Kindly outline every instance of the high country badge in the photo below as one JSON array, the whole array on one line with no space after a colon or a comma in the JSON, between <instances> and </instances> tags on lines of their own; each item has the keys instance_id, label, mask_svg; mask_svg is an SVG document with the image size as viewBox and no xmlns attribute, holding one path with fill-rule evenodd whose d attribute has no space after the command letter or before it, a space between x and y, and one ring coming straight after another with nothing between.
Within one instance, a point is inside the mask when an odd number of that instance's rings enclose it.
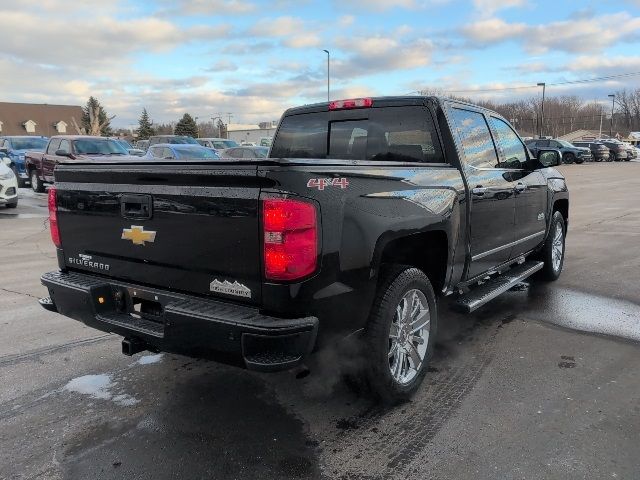
<instances>
[{"instance_id":1,"label":"high country badge","mask_svg":"<svg viewBox=\"0 0 640 480\"><path fill-rule=\"evenodd\" d=\"M226 280L221 282L215 278L210 284L210 290L213 292L249 298L251 298L251 290L244 285L236 281L232 283Z\"/></svg>"}]
</instances>

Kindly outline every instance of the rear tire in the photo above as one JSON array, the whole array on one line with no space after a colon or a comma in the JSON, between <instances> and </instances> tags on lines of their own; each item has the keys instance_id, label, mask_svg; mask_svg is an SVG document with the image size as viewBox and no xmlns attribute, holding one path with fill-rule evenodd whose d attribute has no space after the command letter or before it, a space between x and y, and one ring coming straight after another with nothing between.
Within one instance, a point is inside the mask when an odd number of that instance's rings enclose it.
<instances>
[{"instance_id":1,"label":"rear tire","mask_svg":"<svg viewBox=\"0 0 640 480\"><path fill-rule=\"evenodd\" d=\"M571 153L567 153L563 155L563 163L574 163L575 161L575 155Z\"/></svg>"},{"instance_id":2,"label":"rear tire","mask_svg":"<svg viewBox=\"0 0 640 480\"><path fill-rule=\"evenodd\" d=\"M419 269L406 266L394 265L383 271L378 290L364 335L367 380L372 393L385 403L394 404L410 398L418 389L427 371L427 366L433 354L437 329L437 309L436 298L431 284L427 276Z\"/></svg>"},{"instance_id":3,"label":"rear tire","mask_svg":"<svg viewBox=\"0 0 640 480\"><path fill-rule=\"evenodd\" d=\"M43 193L45 190L44 184L42 182L39 178L36 170L32 170L31 173L30 177L31 181L31 187L34 192L39 193Z\"/></svg>"},{"instance_id":4,"label":"rear tire","mask_svg":"<svg viewBox=\"0 0 640 480\"><path fill-rule=\"evenodd\" d=\"M18 204L18 203L17 199L15 202L9 203L6 204L6 208L16 208Z\"/></svg>"},{"instance_id":5,"label":"rear tire","mask_svg":"<svg viewBox=\"0 0 640 480\"><path fill-rule=\"evenodd\" d=\"M565 244L566 228L564 218L559 211L554 211L552 218L548 236L538 257L545 263L541 273L542 278L548 281L554 281L558 279L562 271L565 253Z\"/></svg>"}]
</instances>

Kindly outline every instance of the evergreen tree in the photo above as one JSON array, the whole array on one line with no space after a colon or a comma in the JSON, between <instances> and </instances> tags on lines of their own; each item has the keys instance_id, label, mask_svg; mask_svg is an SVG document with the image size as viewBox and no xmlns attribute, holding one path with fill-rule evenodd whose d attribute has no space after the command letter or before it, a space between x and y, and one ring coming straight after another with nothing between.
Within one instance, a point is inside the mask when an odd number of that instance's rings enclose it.
<instances>
[{"instance_id":1,"label":"evergreen tree","mask_svg":"<svg viewBox=\"0 0 640 480\"><path fill-rule=\"evenodd\" d=\"M176 125L174 132L175 135L179 135L190 136L194 138L198 137L198 128L196 123L192 116L187 113L185 113L183 117L180 119Z\"/></svg>"},{"instance_id":2,"label":"evergreen tree","mask_svg":"<svg viewBox=\"0 0 640 480\"><path fill-rule=\"evenodd\" d=\"M140 140L144 140L148 139L155 134L154 129L147 113L146 108L144 108L141 116L139 120L139 128L137 131L139 141Z\"/></svg>"},{"instance_id":3,"label":"evergreen tree","mask_svg":"<svg viewBox=\"0 0 640 480\"><path fill-rule=\"evenodd\" d=\"M84 132L89 135L97 135L108 136L112 135L112 131L110 127L110 121L116 116L108 117L108 116L105 110L95 97L91 96L83 110L81 125Z\"/></svg>"}]
</instances>

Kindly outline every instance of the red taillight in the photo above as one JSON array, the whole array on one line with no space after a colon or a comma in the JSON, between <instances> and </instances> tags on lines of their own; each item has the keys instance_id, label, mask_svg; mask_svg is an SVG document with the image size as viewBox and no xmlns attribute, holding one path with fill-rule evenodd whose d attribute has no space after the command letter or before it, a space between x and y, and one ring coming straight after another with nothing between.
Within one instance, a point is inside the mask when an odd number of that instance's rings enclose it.
<instances>
[{"instance_id":1,"label":"red taillight","mask_svg":"<svg viewBox=\"0 0 640 480\"><path fill-rule=\"evenodd\" d=\"M49 220L51 237L53 242L55 246L59 248L61 247L60 234L58 225L57 212L57 205L56 190L54 187L50 187L48 194L48 200Z\"/></svg>"},{"instance_id":2,"label":"red taillight","mask_svg":"<svg viewBox=\"0 0 640 480\"><path fill-rule=\"evenodd\" d=\"M358 108L367 108L372 106L373 102L372 98L357 98L355 99L351 99L331 101L329 104L329 110L355 109Z\"/></svg>"},{"instance_id":3,"label":"red taillight","mask_svg":"<svg viewBox=\"0 0 640 480\"><path fill-rule=\"evenodd\" d=\"M270 280L293 280L301 278L315 272L317 265L317 254L318 234L316 209L313 204L299 200L285 199L264 199L262 203L263 211L264 251L265 277Z\"/></svg>"}]
</instances>

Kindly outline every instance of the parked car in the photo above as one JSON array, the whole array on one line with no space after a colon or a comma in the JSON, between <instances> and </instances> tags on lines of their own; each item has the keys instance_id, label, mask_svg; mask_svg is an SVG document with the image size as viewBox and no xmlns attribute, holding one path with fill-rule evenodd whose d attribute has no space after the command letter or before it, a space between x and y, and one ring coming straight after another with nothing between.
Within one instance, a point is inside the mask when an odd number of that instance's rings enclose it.
<instances>
[{"instance_id":1,"label":"parked car","mask_svg":"<svg viewBox=\"0 0 640 480\"><path fill-rule=\"evenodd\" d=\"M561 151L563 163L575 163L580 164L586 161L592 161L592 156L590 148L580 147L576 147L570 143L564 140L554 139L537 139L525 142L534 155L540 149L557 149Z\"/></svg>"},{"instance_id":2,"label":"parked car","mask_svg":"<svg viewBox=\"0 0 640 480\"><path fill-rule=\"evenodd\" d=\"M220 154L221 158L266 158L269 151L269 147L255 146L252 147L248 146L239 146L241 147L231 148L221 151Z\"/></svg>"},{"instance_id":3,"label":"parked car","mask_svg":"<svg viewBox=\"0 0 640 480\"><path fill-rule=\"evenodd\" d=\"M260 146L269 147L272 145L273 137L261 137L259 143Z\"/></svg>"},{"instance_id":4,"label":"parked car","mask_svg":"<svg viewBox=\"0 0 640 480\"><path fill-rule=\"evenodd\" d=\"M49 191L50 225L60 269L43 275L42 282L50 293L40 304L94 328L123 335L122 352L132 354L148 349L208 358L262 371L290 369L300 365L311 352L326 346L343 347L340 356L363 368L351 373L367 380L373 392L391 404L406 399L417 390L426 373L437 341L439 303L445 295L457 296L446 303L469 313L539 271L541 279L556 281L562 272L569 212L569 192L563 175L553 167L561 162L560 151L540 149L533 158L508 121L493 111L467 103L433 97L390 97L340 100L286 110L275 136L269 158L248 167L231 160L167 166L142 161L116 169L109 165L92 165L90 177L85 166L61 164L55 172L58 185ZM105 211L87 206L99 194L120 205ZM185 206L178 212L164 206L167 201Z\"/></svg>"},{"instance_id":5,"label":"parked car","mask_svg":"<svg viewBox=\"0 0 640 480\"><path fill-rule=\"evenodd\" d=\"M114 140L117 142L127 150L130 155L137 156L144 156L146 152L146 150L139 149L134 147L128 142L126 140L115 138Z\"/></svg>"},{"instance_id":6,"label":"parked car","mask_svg":"<svg viewBox=\"0 0 640 480\"><path fill-rule=\"evenodd\" d=\"M18 181L13 169L9 167L8 162L3 160L4 161L0 161L0 205L4 205L8 208L15 208L18 204ZM9 157L2 157L7 159Z\"/></svg>"},{"instance_id":7,"label":"parked car","mask_svg":"<svg viewBox=\"0 0 640 480\"><path fill-rule=\"evenodd\" d=\"M152 145L145 156L145 158L153 160L213 160L221 158L216 152L209 148L204 147L200 145L184 144L168 144L160 144Z\"/></svg>"},{"instance_id":8,"label":"parked car","mask_svg":"<svg viewBox=\"0 0 640 480\"><path fill-rule=\"evenodd\" d=\"M579 147L589 148L591 151L593 159L597 162L606 161L611 161L610 156L609 150L603 143L595 141L574 141L573 144L574 146Z\"/></svg>"},{"instance_id":9,"label":"parked car","mask_svg":"<svg viewBox=\"0 0 640 480\"><path fill-rule=\"evenodd\" d=\"M149 142L149 146L160 144L191 144L198 145L198 142L193 138L188 136L170 135L156 135L150 137Z\"/></svg>"},{"instance_id":10,"label":"parked car","mask_svg":"<svg viewBox=\"0 0 640 480\"><path fill-rule=\"evenodd\" d=\"M146 153L148 149L149 145L149 140L139 140L135 142L134 143L134 147L143 151Z\"/></svg>"},{"instance_id":11,"label":"parked car","mask_svg":"<svg viewBox=\"0 0 640 480\"><path fill-rule=\"evenodd\" d=\"M18 185L21 188L25 186L29 178L25 163L25 154L27 150L43 152L47 144L48 138L40 136L6 136L0 138L0 153L5 153L11 161L9 166L13 171L17 179Z\"/></svg>"},{"instance_id":12,"label":"parked car","mask_svg":"<svg viewBox=\"0 0 640 480\"><path fill-rule=\"evenodd\" d=\"M52 183L54 179L54 169L58 163L71 161L80 162L91 162L97 159L105 159L122 161L135 159L140 157L131 156L127 150L118 142L110 138L95 136L64 135L51 137L44 153L36 151L26 151L25 156L26 167L31 183L31 188L36 192L44 192L46 183Z\"/></svg>"},{"instance_id":13,"label":"parked car","mask_svg":"<svg viewBox=\"0 0 640 480\"><path fill-rule=\"evenodd\" d=\"M597 140L604 144L610 151L610 160L615 161L626 161L630 160L628 151L626 146L621 142L615 139L608 138L610 139L603 139Z\"/></svg>"},{"instance_id":14,"label":"parked car","mask_svg":"<svg viewBox=\"0 0 640 480\"><path fill-rule=\"evenodd\" d=\"M196 139L199 144L205 147L213 149L218 153L223 150L229 148L237 147L239 145L234 140L219 138L200 138Z\"/></svg>"},{"instance_id":15,"label":"parked car","mask_svg":"<svg viewBox=\"0 0 640 480\"><path fill-rule=\"evenodd\" d=\"M627 157L626 161L629 161L637 158L637 152L635 147L631 144L627 142L622 142L625 146L627 150Z\"/></svg>"}]
</instances>

